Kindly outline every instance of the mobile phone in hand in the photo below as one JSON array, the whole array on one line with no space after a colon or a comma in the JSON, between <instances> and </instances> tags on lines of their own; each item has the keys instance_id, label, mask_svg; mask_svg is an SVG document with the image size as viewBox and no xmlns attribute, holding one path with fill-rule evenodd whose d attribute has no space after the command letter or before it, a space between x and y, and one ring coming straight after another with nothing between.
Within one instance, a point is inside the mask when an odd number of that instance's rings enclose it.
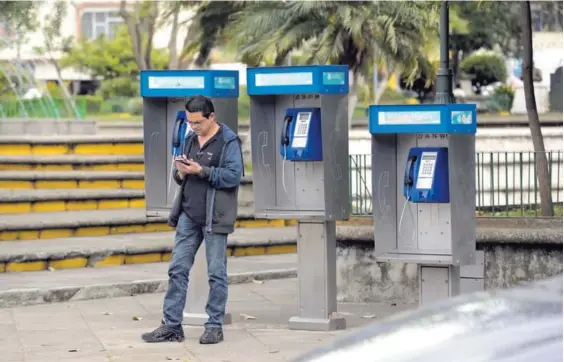
<instances>
[{"instance_id":1,"label":"mobile phone in hand","mask_svg":"<svg viewBox=\"0 0 564 362\"><path fill-rule=\"evenodd\" d=\"M178 161L186 165L189 165L190 164L189 160L187 160L181 157L179 157L174 160L177 161Z\"/></svg>"}]
</instances>

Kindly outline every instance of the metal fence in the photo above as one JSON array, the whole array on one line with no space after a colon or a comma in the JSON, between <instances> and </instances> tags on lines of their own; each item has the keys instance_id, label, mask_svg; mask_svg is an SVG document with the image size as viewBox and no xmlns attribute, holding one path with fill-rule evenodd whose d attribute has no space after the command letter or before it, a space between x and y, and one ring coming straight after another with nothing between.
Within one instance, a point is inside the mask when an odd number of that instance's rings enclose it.
<instances>
[{"instance_id":1,"label":"metal fence","mask_svg":"<svg viewBox=\"0 0 564 362\"><path fill-rule=\"evenodd\" d=\"M536 175L537 154L531 150L523 152L480 152L476 154L476 204L478 214L493 216L537 216L540 212L540 195L538 179ZM350 155L349 176L353 215L372 215L372 186L371 155L363 154L361 155ZM547 151L546 155L549 168L549 175L552 197L555 209L555 214L562 216L563 156L563 151Z\"/></svg>"}]
</instances>

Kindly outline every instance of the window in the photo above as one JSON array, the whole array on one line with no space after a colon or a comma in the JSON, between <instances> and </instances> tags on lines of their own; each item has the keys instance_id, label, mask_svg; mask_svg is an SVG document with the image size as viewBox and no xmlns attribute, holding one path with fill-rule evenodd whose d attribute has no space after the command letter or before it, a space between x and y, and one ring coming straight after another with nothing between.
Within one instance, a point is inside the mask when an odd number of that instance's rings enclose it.
<instances>
[{"instance_id":1,"label":"window","mask_svg":"<svg viewBox=\"0 0 564 362\"><path fill-rule=\"evenodd\" d=\"M103 35L107 38L112 39L116 36L119 26L123 24L123 20L117 11L101 10L86 10L81 16L81 36L86 39L89 40L95 39L101 35Z\"/></svg>"}]
</instances>

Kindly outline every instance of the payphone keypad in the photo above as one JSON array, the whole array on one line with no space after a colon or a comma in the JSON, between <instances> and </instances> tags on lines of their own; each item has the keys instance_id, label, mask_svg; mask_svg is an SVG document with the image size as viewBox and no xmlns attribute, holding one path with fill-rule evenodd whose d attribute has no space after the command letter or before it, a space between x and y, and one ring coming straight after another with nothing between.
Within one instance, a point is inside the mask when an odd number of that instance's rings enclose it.
<instances>
[{"instance_id":1,"label":"payphone keypad","mask_svg":"<svg viewBox=\"0 0 564 362\"><path fill-rule=\"evenodd\" d=\"M307 137L309 128L309 125L311 117L311 113L309 112L302 112L298 114L296 127L294 133L294 137Z\"/></svg>"},{"instance_id":2,"label":"payphone keypad","mask_svg":"<svg viewBox=\"0 0 564 362\"><path fill-rule=\"evenodd\" d=\"M300 123L298 126L298 130L296 131L297 135L305 135L307 131L307 124L303 123Z\"/></svg>"}]
</instances>

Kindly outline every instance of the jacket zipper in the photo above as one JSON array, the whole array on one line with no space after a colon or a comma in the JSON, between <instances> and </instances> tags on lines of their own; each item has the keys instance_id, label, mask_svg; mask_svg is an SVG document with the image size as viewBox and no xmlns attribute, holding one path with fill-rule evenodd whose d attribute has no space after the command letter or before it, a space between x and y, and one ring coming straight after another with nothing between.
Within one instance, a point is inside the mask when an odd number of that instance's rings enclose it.
<instances>
[{"instance_id":1,"label":"jacket zipper","mask_svg":"<svg viewBox=\"0 0 564 362\"><path fill-rule=\"evenodd\" d=\"M210 208L208 216L208 224L206 230L207 232L211 233L212 231L213 216L213 212L215 205L215 197L216 189L212 187L211 201ZM228 144L234 141L234 138L223 145L219 163L219 167L222 167L224 162L225 154L226 149Z\"/></svg>"}]
</instances>

